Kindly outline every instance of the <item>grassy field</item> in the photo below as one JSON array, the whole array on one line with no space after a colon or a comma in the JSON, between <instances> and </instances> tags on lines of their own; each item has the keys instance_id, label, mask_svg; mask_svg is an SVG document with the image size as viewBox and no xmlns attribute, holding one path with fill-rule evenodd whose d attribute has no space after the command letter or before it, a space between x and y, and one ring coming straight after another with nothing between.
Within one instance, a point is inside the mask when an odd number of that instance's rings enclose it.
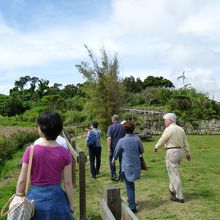
<instances>
[{"instance_id":1,"label":"grassy field","mask_svg":"<svg viewBox=\"0 0 220 220\"><path fill-rule=\"evenodd\" d=\"M138 211L137 216L140 220L151 219L173 219L194 220L198 219L205 220L215 220L220 219L219 213L220 195L219 185L220 185L220 136L187 136L191 147L192 161L190 162L183 160L181 167L182 180L184 189L185 200L186 202L182 204L171 202L168 190L168 177L166 171L164 159L164 150L157 153L152 153L152 148L159 137L156 136L152 142L145 142L144 145L145 150L144 157L150 169L142 172L141 179L136 182L136 199ZM116 181L111 181L109 171L107 149L105 140L103 140L102 164L100 174L95 180L91 178L89 170L89 163L86 164L87 172L86 182L87 186L87 213L88 219L98 220L102 218L99 215L99 205L106 185L117 185L121 187L121 193L125 198L125 185ZM16 178L9 179L2 180L0 184L0 208L14 190ZM78 191L76 187L74 191L75 210L76 218L78 215ZM84 141L77 139L78 146L85 150ZM12 175L16 177L16 169ZM16 165L16 158L14 162Z\"/></svg>"},{"instance_id":2,"label":"grassy field","mask_svg":"<svg viewBox=\"0 0 220 220\"><path fill-rule=\"evenodd\" d=\"M220 219L219 213L220 195L219 184L220 186L220 145L220 136L187 136L191 147L192 161L189 162L184 159L181 166L182 181L184 189L185 203L183 204L175 203L170 201L170 196L168 190L168 177L166 171L164 159L164 149L157 153L153 153L152 148L159 137L154 137L153 142L145 142L144 145L145 150L144 157L150 169L142 172L141 179L136 182L136 200L138 207L138 211L137 215L140 220L151 219L176 219L191 220L200 219L209 220ZM100 199L103 195L105 185L110 185L115 184L121 187L121 192L122 196L125 196L125 184L109 180L109 170L106 145L104 140L103 144L102 163L101 172L97 179L91 179L89 171L89 163L87 163L87 215L95 220L101 219L99 216L99 203ZM83 148L83 145L78 141L79 145Z\"/></svg>"}]
</instances>

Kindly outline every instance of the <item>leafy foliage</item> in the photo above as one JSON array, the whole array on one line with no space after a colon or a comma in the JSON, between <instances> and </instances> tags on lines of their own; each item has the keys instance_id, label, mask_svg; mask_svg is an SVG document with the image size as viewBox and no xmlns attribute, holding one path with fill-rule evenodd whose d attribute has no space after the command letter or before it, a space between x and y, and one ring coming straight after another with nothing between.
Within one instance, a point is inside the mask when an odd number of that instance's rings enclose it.
<instances>
[{"instance_id":1,"label":"leafy foliage","mask_svg":"<svg viewBox=\"0 0 220 220\"><path fill-rule=\"evenodd\" d=\"M38 136L37 132L35 132L29 131L31 132L24 131L26 132L19 132L10 136L6 138L4 137L0 137L0 161L2 165L6 159L10 159L13 153L22 148L24 145L25 144L33 142Z\"/></svg>"},{"instance_id":2,"label":"leafy foliage","mask_svg":"<svg viewBox=\"0 0 220 220\"><path fill-rule=\"evenodd\" d=\"M49 80L28 76L21 77L15 81L14 88L10 89L10 96L0 94L0 114L2 116L1 124L7 123L14 125L28 123L34 123L41 111L50 109L58 111L65 117L65 125L82 124L88 124L88 120L98 120L103 130L111 123L111 118L113 114L122 114L125 108L143 108L153 110L173 111L177 114L179 118L194 123L200 120L220 119L220 103L214 100L210 100L206 94L200 93L184 82L185 78L184 73L178 78L183 80L183 88L179 89L175 89L173 83L169 80L162 77L148 76L143 80L130 76L120 80L119 73L119 63L116 54L112 58L106 53L105 49L101 49L101 57L98 59L89 48L85 45L89 58L89 62L83 61L79 64L76 67L86 80L83 84L70 84L63 86L59 83L50 84Z\"/></svg>"},{"instance_id":3,"label":"leafy foliage","mask_svg":"<svg viewBox=\"0 0 220 220\"><path fill-rule=\"evenodd\" d=\"M144 80L143 85L144 88L150 87L154 87L169 88L174 88L174 86L172 82L170 80L166 79L165 79L161 76L159 77L149 76Z\"/></svg>"},{"instance_id":4,"label":"leafy foliage","mask_svg":"<svg viewBox=\"0 0 220 220\"><path fill-rule=\"evenodd\" d=\"M17 99L13 97L7 96L0 94L0 114L3 116L12 116L18 114L20 114L24 112L25 108L21 100Z\"/></svg>"},{"instance_id":5,"label":"leafy foliage","mask_svg":"<svg viewBox=\"0 0 220 220\"><path fill-rule=\"evenodd\" d=\"M138 93L142 91L143 87L143 82L138 78L136 79L132 76L128 77L125 77L122 82L122 85L125 91L125 92L130 93Z\"/></svg>"},{"instance_id":6,"label":"leafy foliage","mask_svg":"<svg viewBox=\"0 0 220 220\"><path fill-rule=\"evenodd\" d=\"M36 107L24 112L20 117L20 120L31 122L36 122L36 121L38 117L41 112L46 110L49 108L46 106L38 106L40 107Z\"/></svg>"},{"instance_id":7,"label":"leafy foliage","mask_svg":"<svg viewBox=\"0 0 220 220\"><path fill-rule=\"evenodd\" d=\"M75 111L68 111L63 114L64 120L64 125L70 125L68 124L76 125L81 123L85 121L86 121L87 117L88 117L86 113L85 112Z\"/></svg>"},{"instance_id":8,"label":"leafy foliage","mask_svg":"<svg viewBox=\"0 0 220 220\"><path fill-rule=\"evenodd\" d=\"M87 102L84 108L92 115L99 120L103 127L107 127L113 114L118 114L121 112L123 104L122 97L119 75L118 64L118 60L116 55L111 59L107 54L105 50L101 50L101 61L99 62L90 49L86 46L85 46L88 52L91 63L86 62L82 61L81 64L76 65L77 69L83 75L87 82L87 85L85 86L85 90L87 98Z\"/></svg>"}]
</instances>

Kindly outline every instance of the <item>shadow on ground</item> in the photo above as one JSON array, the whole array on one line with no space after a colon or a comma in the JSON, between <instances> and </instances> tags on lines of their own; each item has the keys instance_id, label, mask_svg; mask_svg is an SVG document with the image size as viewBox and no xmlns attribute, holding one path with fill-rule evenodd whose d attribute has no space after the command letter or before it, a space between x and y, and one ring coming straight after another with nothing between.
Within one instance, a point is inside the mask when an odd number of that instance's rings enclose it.
<instances>
[{"instance_id":1,"label":"shadow on ground","mask_svg":"<svg viewBox=\"0 0 220 220\"><path fill-rule=\"evenodd\" d=\"M213 198L215 194L214 195L213 191L206 189L203 190L191 192L186 192L184 195L186 201L195 200L203 198L204 199Z\"/></svg>"},{"instance_id":2,"label":"shadow on ground","mask_svg":"<svg viewBox=\"0 0 220 220\"><path fill-rule=\"evenodd\" d=\"M143 201L138 201L137 203L138 211L147 210L145 209L150 210L151 210L156 208L162 206L168 202L167 200L141 200Z\"/></svg>"}]
</instances>

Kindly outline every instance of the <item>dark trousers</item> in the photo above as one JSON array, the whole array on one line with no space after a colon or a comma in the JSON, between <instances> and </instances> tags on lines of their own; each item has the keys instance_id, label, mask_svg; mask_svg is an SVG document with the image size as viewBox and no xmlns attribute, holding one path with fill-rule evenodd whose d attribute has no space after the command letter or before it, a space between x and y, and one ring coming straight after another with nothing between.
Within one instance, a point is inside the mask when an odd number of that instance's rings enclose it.
<instances>
[{"instance_id":1,"label":"dark trousers","mask_svg":"<svg viewBox=\"0 0 220 220\"><path fill-rule=\"evenodd\" d=\"M89 148L89 152L90 164L90 168L91 174L93 177L97 177L95 176L99 173L101 162L101 147L93 147Z\"/></svg>"},{"instance_id":2,"label":"dark trousers","mask_svg":"<svg viewBox=\"0 0 220 220\"><path fill-rule=\"evenodd\" d=\"M112 164L113 154L113 152L109 157L109 164L110 166L111 176L116 175L116 168L115 164ZM123 178L122 171L121 172L122 168L121 167L122 155L119 155L119 177L118 175L119 179L122 179Z\"/></svg>"}]
</instances>

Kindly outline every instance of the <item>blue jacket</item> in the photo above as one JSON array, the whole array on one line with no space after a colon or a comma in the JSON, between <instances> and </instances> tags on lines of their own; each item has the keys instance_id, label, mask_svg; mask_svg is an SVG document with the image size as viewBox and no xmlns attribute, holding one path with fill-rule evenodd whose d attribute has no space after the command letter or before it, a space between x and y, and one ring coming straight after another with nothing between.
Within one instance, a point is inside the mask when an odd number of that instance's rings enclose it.
<instances>
[{"instance_id":1,"label":"blue jacket","mask_svg":"<svg viewBox=\"0 0 220 220\"><path fill-rule=\"evenodd\" d=\"M122 172L124 172L124 174L127 180L131 182L134 182L135 180L140 178L141 170L140 158L140 154L144 152L143 146L140 139L137 135L131 134L126 134L124 138L119 139L114 152L113 157L116 160L119 156L121 153L122 157Z\"/></svg>"}]
</instances>

